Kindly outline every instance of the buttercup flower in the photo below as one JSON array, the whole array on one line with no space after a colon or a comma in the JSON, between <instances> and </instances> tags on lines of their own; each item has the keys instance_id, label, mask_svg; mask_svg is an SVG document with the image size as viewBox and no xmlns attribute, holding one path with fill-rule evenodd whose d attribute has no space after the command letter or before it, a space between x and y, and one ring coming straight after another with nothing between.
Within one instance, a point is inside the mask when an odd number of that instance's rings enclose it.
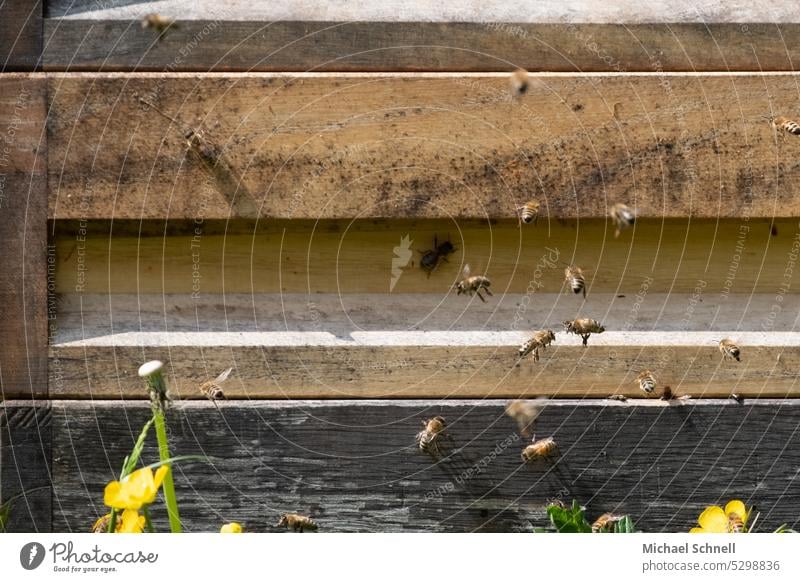
<instances>
[{"instance_id":1,"label":"buttercup flower","mask_svg":"<svg viewBox=\"0 0 800 582\"><path fill-rule=\"evenodd\" d=\"M219 533L243 533L243 528L239 523L234 522L223 525Z\"/></svg>"},{"instance_id":2,"label":"buttercup flower","mask_svg":"<svg viewBox=\"0 0 800 582\"><path fill-rule=\"evenodd\" d=\"M749 514L743 502L739 500L732 500L726 505L724 509L718 506L710 506L705 509L698 518L699 527L692 528L689 533L736 533L745 531L745 528Z\"/></svg>"},{"instance_id":3,"label":"buttercup flower","mask_svg":"<svg viewBox=\"0 0 800 582\"><path fill-rule=\"evenodd\" d=\"M104 505L117 509L129 509L138 511L142 506L152 504L169 468L165 465L158 468L154 476L152 469L148 468L140 469L132 473L120 482L112 481L106 486L104 494Z\"/></svg>"}]
</instances>

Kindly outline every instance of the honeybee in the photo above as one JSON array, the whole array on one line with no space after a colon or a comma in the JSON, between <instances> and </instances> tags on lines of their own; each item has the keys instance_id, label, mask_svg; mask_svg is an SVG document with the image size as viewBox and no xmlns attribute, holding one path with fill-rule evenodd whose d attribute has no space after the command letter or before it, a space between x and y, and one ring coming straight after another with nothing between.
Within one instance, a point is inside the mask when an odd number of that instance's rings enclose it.
<instances>
[{"instance_id":1,"label":"honeybee","mask_svg":"<svg viewBox=\"0 0 800 582\"><path fill-rule=\"evenodd\" d=\"M162 35L170 28L179 28L175 23L174 19L155 13L147 14L142 20L141 25L143 29L150 29Z\"/></svg>"},{"instance_id":2,"label":"honeybee","mask_svg":"<svg viewBox=\"0 0 800 582\"><path fill-rule=\"evenodd\" d=\"M621 394L613 394L606 398L606 399L615 401L626 402L628 398L625 395Z\"/></svg>"},{"instance_id":3,"label":"honeybee","mask_svg":"<svg viewBox=\"0 0 800 582\"><path fill-rule=\"evenodd\" d=\"M286 513L282 515L276 527L285 527L296 532L302 533L305 531L318 531L318 524L309 517L297 514Z\"/></svg>"},{"instance_id":4,"label":"honeybee","mask_svg":"<svg viewBox=\"0 0 800 582\"><path fill-rule=\"evenodd\" d=\"M518 68L510 77L510 83L513 97L519 97L526 93L529 88L529 79L527 71Z\"/></svg>"},{"instance_id":5,"label":"honeybee","mask_svg":"<svg viewBox=\"0 0 800 582\"><path fill-rule=\"evenodd\" d=\"M528 224L532 222L538 222L538 217L541 204L537 201L532 201L527 202L521 206L517 207L517 211L520 212L520 216L523 223Z\"/></svg>"},{"instance_id":6,"label":"honeybee","mask_svg":"<svg viewBox=\"0 0 800 582\"><path fill-rule=\"evenodd\" d=\"M228 378L234 368L230 367L217 376L214 380L207 381L201 384L199 387L200 392L210 400L213 401L221 399L225 399L225 396L221 386Z\"/></svg>"},{"instance_id":7,"label":"honeybee","mask_svg":"<svg viewBox=\"0 0 800 582\"><path fill-rule=\"evenodd\" d=\"M555 333L551 330L541 330L534 333L534 335L521 346L518 351L519 357L520 359L531 353L533 354L533 361L539 361L539 348L545 348L553 342L555 341Z\"/></svg>"},{"instance_id":8,"label":"honeybee","mask_svg":"<svg viewBox=\"0 0 800 582\"><path fill-rule=\"evenodd\" d=\"M428 420L422 421L423 426L423 430L416 435L416 441L420 450L430 455L436 459L441 457L441 450L440 441L444 438L448 438L445 431L447 425L444 419L440 415Z\"/></svg>"},{"instance_id":9,"label":"honeybee","mask_svg":"<svg viewBox=\"0 0 800 582\"><path fill-rule=\"evenodd\" d=\"M606 330L599 322L593 319L583 318L582 319L568 320L563 322L567 333L572 333L581 336L584 347L588 346L588 338L593 333L602 333Z\"/></svg>"},{"instance_id":10,"label":"honeybee","mask_svg":"<svg viewBox=\"0 0 800 582\"><path fill-rule=\"evenodd\" d=\"M666 401L672 400L674 397L674 395L672 391L671 386L667 385L666 387L665 385L662 393L661 400Z\"/></svg>"},{"instance_id":11,"label":"honeybee","mask_svg":"<svg viewBox=\"0 0 800 582\"><path fill-rule=\"evenodd\" d=\"M428 278L438 268L441 262L447 262L447 256L453 253L457 250L449 240L439 244L437 235L434 238L434 249L423 251L419 251L422 255L420 262L420 268L427 272Z\"/></svg>"},{"instance_id":12,"label":"honeybee","mask_svg":"<svg viewBox=\"0 0 800 582\"><path fill-rule=\"evenodd\" d=\"M719 343L719 350L723 355L724 359L733 359L740 363L740 349L732 340L728 339L722 339Z\"/></svg>"},{"instance_id":13,"label":"honeybee","mask_svg":"<svg viewBox=\"0 0 800 582\"><path fill-rule=\"evenodd\" d=\"M522 461L525 463L529 463L538 459L548 459L557 454L558 448L554 439L550 437L536 441L534 436L531 444L524 448L521 454Z\"/></svg>"},{"instance_id":14,"label":"honeybee","mask_svg":"<svg viewBox=\"0 0 800 582\"><path fill-rule=\"evenodd\" d=\"M774 131L785 132L780 134L784 137L784 133L789 133L793 135L800 135L800 124L786 117L781 116L773 117L767 117Z\"/></svg>"},{"instance_id":15,"label":"honeybee","mask_svg":"<svg viewBox=\"0 0 800 582\"><path fill-rule=\"evenodd\" d=\"M637 381L641 390L647 394L651 394L655 390L656 386L656 380L651 371L649 370L645 370L637 375ZM671 388L670 391L671 394Z\"/></svg>"},{"instance_id":16,"label":"honeybee","mask_svg":"<svg viewBox=\"0 0 800 582\"><path fill-rule=\"evenodd\" d=\"M566 504L559 498L552 498L547 501L546 504L547 507L554 506L558 507L562 509L566 509Z\"/></svg>"},{"instance_id":17,"label":"honeybee","mask_svg":"<svg viewBox=\"0 0 800 582\"><path fill-rule=\"evenodd\" d=\"M91 532L97 534L108 533L109 526L111 517L110 513L103 516L96 520L92 527ZM121 521L118 516L117 523L117 529L120 529Z\"/></svg>"},{"instance_id":18,"label":"honeybee","mask_svg":"<svg viewBox=\"0 0 800 582\"><path fill-rule=\"evenodd\" d=\"M484 302L487 302L481 293L481 290L485 291L489 296L494 296L489 287L492 283L487 277L479 275L470 276L470 267L467 263L462 271L463 278L456 286L458 296L459 295L468 293L471 296L475 294Z\"/></svg>"},{"instance_id":19,"label":"honeybee","mask_svg":"<svg viewBox=\"0 0 800 582\"><path fill-rule=\"evenodd\" d=\"M612 206L610 210L610 215L616 226L615 234L615 238L619 237L622 230L634 225L636 219L635 214L631 208L626 205L621 203L617 203Z\"/></svg>"},{"instance_id":20,"label":"honeybee","mask_svg":"<svg viewBox=\"0 0 800 582\"><path fill-rule=\"evenodd\" d=\"M741 395L737 393L731 393L730 398L737 402L739 404L743 404L744 402L744 397Z\"/></svg>"},{"instance_id":21,"label":"honeybee","mask_svg":"<svg viewBox=\"0 0 800 582\"><path fill-rule=\"evenodd\" d=\"M508 403L505 410L506 414L517 423L520 434L526 437L530 435L531 429L542 410L542 404L547 398L537 398L535 402L531 402L520 400L515 400Z\"/></svg>"},{"instance_id":22,"label":"honeybee","mask_svg":"<svg viewBox=\"0 0 800 582\"><path fill-rule=\"evenodd\" d=\"M744 517L735 512L731 512L728 516L728 533L739 533L743 531L745 526Z\"/></svg>"},{"instance_id":23,"label":"honeybee","mask_svg":"<svg viewBox=\"0 0 800 582\"><path fill-rule=\"evenodd\" d=\"M567 266L565 269L565 279L572 289L573 293L577 294L582 292L585 299L586 295L586 284L582 269L576 266Z\"/></svg>"},{"instance_id":24,"label":"honeybee","mask_svg":"<svg viewBox=\"0 0 800 582\"><path fill-rule=\"evenodd\" d=\"M614 524L624 519L624 516L612 514L613 513L605 513L598 518L592 525L592 532L598 532L607 529Z\"/></svg>"}]
</instances>

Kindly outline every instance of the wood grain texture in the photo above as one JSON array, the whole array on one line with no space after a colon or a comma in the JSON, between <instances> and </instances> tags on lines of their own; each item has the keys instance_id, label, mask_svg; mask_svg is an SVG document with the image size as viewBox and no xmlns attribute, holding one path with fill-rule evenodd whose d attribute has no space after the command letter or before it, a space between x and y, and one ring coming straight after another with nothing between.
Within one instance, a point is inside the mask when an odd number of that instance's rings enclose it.
<instances>
[{"instance_id":1,"label":"wood grain texture","mask_svg":"<svg viewBox=\"0 0 800 582\"><path fill-rule=\"evenodd\" d=\"M51 532L52 507L51 503L52 483L50 468L52 436L51 410L48 402L10 401L0 401L0 504L9 503L9 517L6 527L6 532Z\"/></svg>"},{"instance_id":2,"label":"wood grain texture","mask_svg":"<svg viewBox=\"0 0 800 582\"><path fill-rule=\"evenodd\" d=\"M48 74L50 108L49 217L61 219L103 218L126 219L333 218L512 218L518 204L535 197L543 203L542 216L549 219L605 217L612 202L624 202L635 207L640 217L788 217L800 215L800 203L793 181L800 139L778 139L762 115L796 113L796 77L791 74L663 74L533 75L527 95L512 101L507 74L319 74ZM187 150L182 134L188 125L206 127L205 137L219 149L221 164L212 173ZM142 96L179 121L173 125L135 99Z\"/></svg>"},{"instance_id":3,"label":"wood grain texture","mask_svg":"<svg viewBox=\"0 0 800 582\"><path fill-rule=\"evenodd\" d=\"M348 310L359 310L359 297L349 298L348 294L423 294L464 307L469 301L454 294L453 287L462 277L462 267L469 263L474 273L488 275L496 298L507 294L564 293L564 263L575 264L585 269L589 292L586 309L596 310L605 307L594 301L594 294L698 293L720 304L732 294L761 294L793 301L796 262L800 253L800 223L796 220L776 221L777 236L771 236L769 221L744 218L738 221L679 220L644 220L615 240L612 225L601 220L541 221L535 226L506 221L435 220L325 221L316 222L264 220L227 233L206 229L204 221L192 226L196 233L172 234L162 222L160 235L130 234L113 227L113 233L89 233L79 221L61 229L54 240L56 259L56 288L58 293L189 294L195 299L217 294L332 293L340 295ZM432 248L436 235L442 240L449 236L457 251L429 278L419 266L421 253ZM487 305L494 307L499 299L492 298Z\"/></svg>"},{"instance_id":4,"label":"wood grain texture","mask_svg":"<svg viewBox=\"0 0 800 582\"><path fill-rule=\"evenodd\" d=\"M0 279L0 303L4 307L0 324L0 391L6 398L43 395L47 393L47 327L48 315L47 292L47 199L45 114L45 99L46 85L41 77L18 74L0 76L0 244L3 254L3 275Z\"/></svg>"},{"instance_id":5,"label":"wood grain texture","mask_svg":"<svg viewBox=\"0 0 800 582\"><path fill-rule=\"evenodd\" d=\"M168 424L174 451L210 456L210 462L178 465L174 474L186 530L216 532L224 521L240 521L251 531L272 531L280 512L295 511L313 515L324 532L349 531L389 532L394 531L461 532L526 531L545 525L544 504L550 498L579 499L592 518L608 511L631 514L638 527L646 531L686 532L705 506L737 498L760 508L759 531L769 531L783 522L796 527L799 502L796 484L800 413L796 401L765 401L753 403L688 402L681 405L557 402L544 407L536 433L555 437L562 453L556 465L522 466L518 455L524 443L503 411L505 402L300 402L286 403L222 403L219 412L209 403L176 405L169 414ZM103 512L103 486L116 475L149 412L147 403L53 402L54 430L64 436L54 442L54 532L85 532ZM446 418L456 449L448 459L436 463L416 449L414 439L422 420L438 414ZM152 441L143 455L146 461L158 458ZM165 528L163 506L154 511L158 527Z\"/></svg>"},{"instance_id":6,"label":"wood grain texture","mask_svg":"<svg viewBox=\"0 0 800 582\"><path fill-rule=\"evenodd\" d=\"M0 21L3 25L0 29L0 71L33 71L42 68L43 22L42 0L4 0L0 5Z\"/></svg>"},{"instance_id":7,"label":"wood grain texture","mask_svg":"<svg viewBox=\"0 0 800 582\"><path fill-rule=\"evenodd\" d=\"M372 71L483 71L512 70L517 67L535 71L590 72L653 71L793 71L800 55L797 41L800 25L780 20L774 13L763 23L581 24L502 22L495 15L490 22L455 22L305 21L245 20L235 21L179 19L179 27L160 39L154 32L140 28L138 20L114 18L99 20L81 19L82 13L74 19L48 18L44 24L44 67L51 71L246 71L250 72L311 71L355 72Z\"/></svg>"}]
</instances>

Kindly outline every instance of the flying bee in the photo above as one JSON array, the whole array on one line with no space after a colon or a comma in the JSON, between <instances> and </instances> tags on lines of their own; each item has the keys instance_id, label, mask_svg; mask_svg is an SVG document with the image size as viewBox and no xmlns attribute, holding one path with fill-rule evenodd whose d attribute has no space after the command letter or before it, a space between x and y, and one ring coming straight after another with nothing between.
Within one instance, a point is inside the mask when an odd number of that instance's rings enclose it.
<instances>
[{"instance_id":1,"label":"flying bee","mask_svg":"<svg viewBox=\"0 0 800 582\"><path fill-rule=\"evenodd\" d=\"M555 333L551 330L541 330L534 333L534 335L521 346L518 351L519 357L520 359L531 353L534 361L539 361L539 348L545 348L553 342L555 341Z\"/></svg>"},{"instance_id":2,"label":"flying bee","mask_svg":"<svg viewBox=\"0 0 800 582\"><path fill-rule=\"evenodd\" d=\"M785 140L785 132L794 135L800 135L800 124L786 117L780 116L775 117L765 116L768 120L775 131L780 133Z\"/></svg>"},{"instance_id":3,"label":"flying bee","mask_svg":"<svg viewBox=\"0 0 800 582\"><path fill-rule=\"evenodd\" d=\"M639 385L640 389L647 394L651 394L655 390L656 386L656 380L651 371L649 370L645 370L638 374L636 381Z\"/></svg>"},{"instance_id":4,"label":"flying bee","mask_svg":"<svg viewBox=\"0 0 800 582\"><path fill-rule=\"evenodd\" d=\"M309 517L297 514L286 513L282 515L275 527L284 527L300 533L307 531L318 531L318 524Z\"/></svg>"},{"instance_id":5,"label":"flying bee","mask_svg":"<svg viewBox=\"0 0 800 582\"><path fill-rule=\"evenodd\" d=\"M636 219L635 214L631 208L626 205L621 203L617 203L612 206L610 210L610 215L616 226L615 234L615 238L618 238L622 230L623 230L634 225Z\"/></svg>"},{"instance_id":6,"label":"flying bee","mask_svg":"<svg viewBox=\"0 0 800 582\"><path fill-rule=\"evenodd\" d=\"M505 410L506 414L516 422L521 435L528 437L531 433L531 429L542 410L542 404L547 398L537 398L534 402L530 402L521 400L515 400L508 403Z\"/></svg>"},{"instance_id":7,"label":"flying bee","mask_svg":"<svg viewBox=\"0 0 800 582\"><path fill-rule=\"evenodd\" d=\"M169 28L177 29L178 27L175 23L174 19L155 13L151 13L144 17L141 22L141 27L144 29L150 29L156 32L160 35L164 35Z\"/></svg>"},{"instance_id":8,"label":"flying bee","mask_svg":"<svg viewBox=\"0 0 800 582\"><path fill-rule=\"evenodd\" d=\"M539 459L548 459L557 454L558 448L554 439L550 437L544 439L536 440L534 436L531 444L524 448L521 454L522 461L525 463L529 463Z\"/></svg>"},{"instance_id":9,"label":"flying bee","mask_svg":"<svg viewBox=\"0 0 800 582\"><path fill-rule=\"evenodd\" d=\"M434 249L423 251L419 251L422 255L420 262L420 268L427 272L428 278L437 269L442 262L447 262L447 256L453 253L457 250L449 240L439 244L437 235L434 238Z\"/></svg>"},{"instance_id":10,"label":"flying bee","mask_svg":"<svg viewBox=\"0 0 800 582\"><path fill-rule=\"evenodd\" d=\"M588 338L593 333L599 334L604 332L605 328L597 321L593 319L583 318L582 319L568 320L563 322L567 333L572 333L581 336L584 347L588 346Z\"/></svg>"},{"instance_id":11,"label":"flying bee","mask_svg":"<svg viewBox=\"0 0 800 582\"><path fill-rule=\"evenodd\" d=\"M719 349L722 354L724 359L733 359L740 363L740 349L732 340L728 339L722 339L719 343Z\"/></svg>"},{"instance_id":12,"label":"flying bee","mask_svg":"<svg viewBox=\"0 0 800 582\"><path fill-rule=\"evenodd\" d=\"M511 75L510 80L511 89L513 97L519 97L525 94L529 88L529 77L527 71L522 69L518 69Z\"/></svg>"},{"instance_id":13,"label":"flying bee","mask_svg":"<svg viewBox=\"0 0 800 582\"><path fill-rule=\"evenodd\" d=\"M528 224L532 222L538 222L538 217L541 204L537 201L532 200L527 202L521 206L517 207L517 210L520 214L521 219L523 223Z\"/></svg>"},{"instance_id":14,"label":"flying bee","mask_svg":"<svg viewBox=\"0 0 800 582\"><path fill-rule=\"evenodd\" d=\"M470 265L465 265L462 273L463 279L456 285L457 295L466 294L473 296L475 293L484 303L486 300L481 293L483 289L489 296L493 295L489 288L491 282L487 277L479 275L470 276Z\"/></svg>"},{"instance_id":15,"label":"flying bee","mask_svg":"<svg viewBox=\"0 0 800 582\"><path fill-rule=\"evenodd\" d=\"M598 532L608 529L616 523L624 519L624 516L612 514L613 513L605 513L598 518L592 525L592 532Z\"/></svg>"},{"instance_id":16,"label":"flying bee","mask_svg":"<svg viewBox=\"0 0 800 582\"><path fill-rule=\"evenodd\" d=\"M421 451L430 455L435 459L440 458L442 452L440 442L443 439L449 439L448 435L444 432L447 426L445 421L440 415L428 420L422 421L423 426L423 430L416 435L416 441Z\"/></svg>"},{"instance_id":17,"label":"flying bee","mask_svg":"<svg viewBox=\"0 0 800 582\"><path fill-rule=\"evenodd\" d=\"M572 289L573 293L577 294L582 292L585 299L586 295L586 284L582 269L576 266L567 266L565 269L565 279Z\"/></svg>"},{"instance_id":18,"label":"flying bee","mask_svg":"<svg viewBox=\"0 0 800 582\"><path fill-rule=\"evenodd\" d=\"M213 380L207 381L201 384L199 387L200 392L210 400L214 401L226 398L221 385L226 382L233 369L232 366L222 372Z\"/></svg>"}]
</instances>

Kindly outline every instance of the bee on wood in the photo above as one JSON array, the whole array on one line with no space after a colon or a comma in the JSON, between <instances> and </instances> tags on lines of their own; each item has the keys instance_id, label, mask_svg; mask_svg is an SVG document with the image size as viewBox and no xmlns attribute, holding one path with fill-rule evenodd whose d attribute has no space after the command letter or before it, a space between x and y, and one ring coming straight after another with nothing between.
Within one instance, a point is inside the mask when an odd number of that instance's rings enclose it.
<instances>
[{"instance_id":1,"label":"bee on wood","mask_svg":"<svg viewBox=\"0 0 800 582\"><path fill-rule=\"evenodd\" d=\"M442 262L447 262L447 257L457 250L449 240L439 244L437 235L434 238L434 249L423 251L417 251L422 254L420 261L420 268L427 272L428 278L437 269Z\"/></svg>"},{"instance_id":2,"label":"bee on wood","mask_svg":"<svg viewBox=\"0 0 800 582\"><path fill-rule=\"evenodd\" d=\"M732 393L729 397L739 404L743 404L744 402L744 397L741 395L737 393Z\"/></svg>"},{"instance_id":3,"label":"bee on wood","mask_svg":"<svg viewBox=\"0 0 800 582\"><path fill-rule=\"evenodd\" d=\"M284 527L300 533L307 531L318 531L318 524L309 517L297 514L286 513L282 515L276 527Z\"/></svg>"},{"instance_id":4,"label":"bee on wood","mask_svg":"<svg viewBox=\"0 0 800 582\"><path fill-rule=\"evenodd\" d=\"M576 266L567 266L565 269L565 280L570 286L574 294L583 293L583 297L586 298L586 284L582 269Z\"/></svg>"},{"instance_id":5,"label":"bee on wood","mask_svg":"<svg viewBox=\"0 0 800 582\"><path fill-rule=\"evenodd\" d=\"M486 300L481 293L482 289L490 296L494 296L489 287L492 283L487 277L479 275L470 276L470 267L467 263L464 268L462 273L463 279L456 285L457 295L466 294L473 296L475 293L484 303Z\"/></svg>"},{"instance_id":6,"label":"bee on wood","mask_svg":"<svg viewBox=\"0 0 800 582\"><path fill-rule=\"evenodd\" d=\"M437 416L428 420L422 421L423 429L416 436L416 441L420 450L430 455L435 459L441 458L441 440L448 438L445 431L447 425L443 417Z\"/></svg>"},{"instance_id":7,"label":"bee on wood","mask_svg":"<svg viewBox=\"0 0 800 582\"><path fill-rule=\"evenodd\" d=\"M773 129L781 134L781 136L785 138L785 134L788 133L794 135L800 135L800 124L786 117L781 116L773 117L766 117L769 121Z\"/></svg>"},{"instance_id":8,"label":"bee on wood","mask_svg":"<svg viewBox=\"0 0 800 582\"><path fill-rule=\"evenodd\" d=\"M536 201L529 201L521 206L517 207L517 211L520 213L520 217L523 223L528 224L532 222L537 223L540 207L540 202Z\"/></svg>"},{"instance_id":9,"label":"bee on wood","mask_svg":"<svg viewBox=\"0 0 800 582\"><path fill-rule=\"evenodd\" d=\"M529 77L527 71L522 69L518 69L511 75L510 80L511 89L513 97L520 97L528 91L529 87Z\"/></svg>"},{"instance_id":10,"label":"bee on wood","mask_svg":"<svg viewBox=\"0 0 800 582\"><path fill-rule=\"evenodd\" d=\"M610 210L610 215L616 226L615 234L615 238L618 238L622 230L623 230L634 225L636 219L635 214L631 208L626 205L621 203L617 203L612 206Z\"/></svg>"},{"instance_id":11,"label":"bee on wood","mask_svg":"<svg viewBox=\"0 0 800 582\"><path fill-rule=\"evenodd\" d=\"M536 440L534 436L531 444L524 448L521 454L522 461L525 463L529 463L539 459L549 459L556 455L558 451L557 445L554 439L550 437L544 439Z\"/></svg>"},{"instance_id":12,"label":"bee on wood","mask_svg":"<svg viewBox=\"0 0 800 582\"><path fill-rule=\"evenodd\" d=\"M771 224L770 233L772 237L777 237L778 235L778 231L777 227L773 222L772 226Z\"/></svg>"},{"instance_id":13,"label":"bee on wood","mask_svg":"<svg viewBox=\"0 0 800 582\"><path fill-rule=\"evenodd\" d=\"M526 437L530 436L532 427L542 410L542 404L547 398L538 398L533 402L519 400L515 400L508 403L505 410L506 414L517 423L520 434Z\"/></svg>"},{"instance_id":14,"label":"bee on wood","mask_svg":"<svg viewBox=\"0 0 800 582\"><path fill-rule=\"evenodd\" d=\"M728 339L722 339L719 343L719 349L722 354L724 359L731 359L740 362L740 349L732 340Z\"/></svg>"},{"instance_id":15,"label":"bee on wood","mask_svg":"<svg viewBox=\"0 0 800 582\"><path fill-rule=\"evenodd\" d=\"M612 394L606 399L610 400L622 402L626 402L628 398L625 395L621 394Z\"/></svg>"},{"instance_id":16,"label":"bee on wood","mask_svg":"<svg viewBox=\"0 0 800 582\"><path fill-rule=\"evenodd\" d=\"M609 513L605 513L598 518L592 525L592 531L596 533L605 530L607 530L616 523L622 520L626 516L617 515Z\"/></svg>"},{"instance_id":17,"label":"bee on wood","mask_svg":"<svg viewBox=\"0 0 800 582\"><path fill-rule=\"evenodd\" d=\"M225 370L213 380L207 381L201 384L199 387L200 392L210 400L214 401L226 398L221 385L226 382L233 369L232 367Z\"/></svg>"},{"instance_id":18,"label":"bee on wood","mask_svg":"<svg viewBox=\"0 0 800 582\"><path fill-rule=\"evenodd\" d=\"M664 387L661 398L662 401L668 401L673 399L674 395L672 391L671 386L667 385L668 386L664 386Z\"/></svg>"},{"instance_id":19,"label":"bee on wood","mask_svg":"<svg viewBox=\"0 0 800 582\"><path fill-rule=\"evenodd\" d=\"M534 335L521 346L518 351L519 357L521 359L532 353L533 361L539 361L539 348L545 348L553 342L555 341L555 333L551 330L541 330L534 333Z\"/></svg>"},{"instance_id":20,"label":"bee on wood","mask_svg":"<svg viewBox=\"0 0 800 582\"><path fill-rule=\"evenodd\" d=\"M572 333L581 336L584 347L588 346L588 338L593 333L599 334L604 332L605 328L600 323L593 319L583 318L582 319L568 320L563 322L567 333Z\"/></svg>"},{"instance_id":21,"label":"bee on wood","mask_svg":"<svg viewBox=\"0 0 800 582\"><path fill-rule=\"evenodd\" d=\"M141 27L144 29L150 29L162 36L171 28L176 30L178 27L175 23L174 19L155 13L151 13L144 17L141 22Z\"/></svg>"},{"instance_id":22,"label":"bee on wood","mask_svg":"<svg viewBox=\"0 0 800 582\"><path fill-rule=\"evenodd\" d=\"M650 370L645 370L638 374L636 381L639 385L640 389L649 395L656 389L656 380L654 376ZM671 388L670 393L671 395Z\"/></svg>"}]
</instances>

